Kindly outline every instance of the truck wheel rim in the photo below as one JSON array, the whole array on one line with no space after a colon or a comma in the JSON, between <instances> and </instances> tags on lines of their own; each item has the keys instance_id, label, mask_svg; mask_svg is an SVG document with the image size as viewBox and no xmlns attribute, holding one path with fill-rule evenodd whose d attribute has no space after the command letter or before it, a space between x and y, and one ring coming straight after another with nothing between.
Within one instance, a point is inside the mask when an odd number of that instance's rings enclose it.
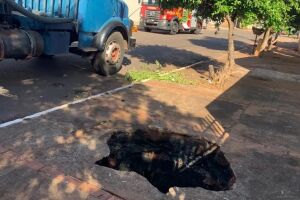
<instances>
[{"instance_id":1,"label":"truck wheel rim","mask_svg":"<svg viewBox=\"0 0 300 200\"><path fill-rule=\"evenodd\" d=\"M176 33L179 31L179 27L178 23L174 23L172 27L172 31Z\"/></svg>"},{"instance_id":2,"label":"truck wheel rim","mask_svg":"<svg viewBox=\"0 0 300 200\"><path fill-rule=\"evenodd\" d=\"M105 61L109 64L114 65L112 64L117 64L119 61L121 57L121 46L117 43L113 41L111 42L110 42L106 50L105 55Z\"/></svg>"}]
</instances>

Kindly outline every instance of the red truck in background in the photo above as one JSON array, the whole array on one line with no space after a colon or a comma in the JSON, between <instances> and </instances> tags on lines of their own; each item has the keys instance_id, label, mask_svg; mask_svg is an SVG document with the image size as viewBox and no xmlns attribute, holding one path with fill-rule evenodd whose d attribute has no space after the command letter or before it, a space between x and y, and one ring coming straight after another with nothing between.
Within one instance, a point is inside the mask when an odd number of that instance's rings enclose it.
<instances>
[{"instance_id":1,"label":"red truck in background","mask_svg":"<svg viewBox=\"0 0 300 200\"><path fill-rule=\"evenodd\" d=\"M200 20L197 20L192 11L189 11L182 8L178 8L170 9L163 10L159 5L158 0L142 0L141 9L141 16L140 25L145 31L149 32L154 29L165 30L170 32L170 34L174 35L181 31L188 31L191 33L199 34L202 29L202 24Z\"/></svg>"}]
</instances>

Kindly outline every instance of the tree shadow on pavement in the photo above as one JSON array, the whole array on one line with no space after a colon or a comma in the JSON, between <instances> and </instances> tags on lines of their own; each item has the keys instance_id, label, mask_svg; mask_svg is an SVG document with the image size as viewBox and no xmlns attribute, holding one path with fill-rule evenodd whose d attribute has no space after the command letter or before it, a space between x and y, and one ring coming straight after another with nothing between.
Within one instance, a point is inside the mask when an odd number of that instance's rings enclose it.
<instances>
[{"instance_id":1,"label":"tree shadow on pavement","mask_svg":"<svg viewBox=\"0 0 300 200\"><path fill-rule=\"evenodd\" d=\"M285 78L281 79L275 72L289 73L294 75L299 73L299 66L296 61L300 61L299 57L293 55L290 50L284 50L274 49L273 51L265 53L261 58L253 57L240 57L236 61L241 71L233 72L232 78L235 79L235 83L213 101L207 105L207 109L214 118L221 123L224 128L230 133L230 138L223 146L233 166L240 166L235 169L236 174L239 178L236 189L224 195L227 199L238 199L242 197L246 197L250 199L272 199L276 198L289 199L297 198L299 191L294 185L299 177L300 163L295 161L299 159L299 141L298 133L300 120L297 116L299 115L300 97L299 91L300 87L299 81L292 81ZM266 70L270 70L267 78L259 73L253 73L257 70ZM251 188L251 190L245 193L242 188ZM296 153L294 154L286 154L287 151ZM237 75L242 72L244 76ZM287 192L282 193L283 190Z\"/></svg>"},{"instance_id":2,"label":"tree shadow on pavement","mask_svg":"<svg viewBox=\"0 0 300 200\"><path fill-rule=\"evenodd\" d=\"M287 49L288 48L277 47L277 46L272 49L272 51L263 52L261 56L260 57L248 56L250 57L237 58L236 61L237 64L251 70L272 70L278 72L300 75L299 69L299 65L300 55L291 48Z\"/></svg>"},{"instance_id":3,"label":"tree shadow on pavement","mask_svg":"<svg viewBox=\"0 0 300 200\"><path fill-rule=\"evenodd\" d=\"M208 49L222 51L227 51L228 47L228 40L224 38L211 37L207 37L206 35L206 37L199 39L190 39L190 42L194 45L207 48ZM235 42L235 47L236 51L238 51L242 53L250 54L253 46L250 44L243 41L240 41L236 39Z\"/></svg>"},{"instance_id":4,"label":"tree shadow on pavement","mask_svg":"<svg viewBox=\"0 0 300 200\"><path fill-rule=\"evenodd\" d=\"M155 64L157 61L163 65L173 65L177 67L184 67L193 63L201 61L208 60L209 58L200 54L190 51L182 49L178 49L166 46L154 45L139 45L129 54L134 58L138 58L141 62L151 64Z\"/></svg>"},{"instance_id":5,"label":"tree shadow on pavement","mask_svg":"<svg viewBox=\"0 0 300 200\"><path fill-rule=\"evenodd\" d=\"M86 97L122 86L125 83L124 78L118 75L114 77L103 77L94 73L90 64L88 61L78 56L70 55L55 56L51 59L44 59L36 58L31 60L21 61L7 60L1 62L0 86L6 94L0 96L1 103L0 108L1 111L0 122L4 122L8 121L42 111L77 99Z\"/></svg>"},{"instance_id":6,"label":"tree shadow on pavement","mask_svg":"<svg viewBox=\"0 0 300 200\"><path fill-rule=\"evenodd\" d=\"M289 49L292 50L297 51L298 47L298 45L299 39L287 37L286 36L281 38L283 39L281 40L278 42L277 41L277 46L285 49Z\"/></svg>"},{"instance_id":7,"label":"tree shadow on pavement","mask_svg":"<svg viewBox=\"0 0 300 200\"><path fill-rule=\"evenodd\" d=\"M114 130L125 130L129 128L147 127L152 126L165 128L197 138L206 137L220 144L228 138L228 134L216 120L203 108L204 102L200 105L194 93L186 93L184 88L180 89L175 88L163 89L167 85L158 86L138 84L129 89L97 99L90 100L50 114L46 116L0 130L2 137L0 144L1 149L6 149L5 154L0 154L2 159L1 172L0 191L13 197L21 193L29 197L37 193L44 198L55 197L65 199L74 199L74 195L78 195L78 199L84 199L89 195L93 195L95 191L103 189L126 199L156 199L166 197L141 177L136 174L119 172L95 165L95 162L109 154L106 142ZM24 172L24 176L16 178L16 182L6 186L3 181L15 176L22 171ZM190 105L181 110L180 105L184 105L187 101L188 97ZM31 191L24 186L33 184ZM12 157L16 158L19 162L11 161ZM43 184L42 188L37 189L39 184ZM186 98L180 99L185 92ZM69 193L67 188L73 188ZM147 194L143 192L146 188ZM158 91L166 91L161 93Z\"/></svg>"}]
</instances>

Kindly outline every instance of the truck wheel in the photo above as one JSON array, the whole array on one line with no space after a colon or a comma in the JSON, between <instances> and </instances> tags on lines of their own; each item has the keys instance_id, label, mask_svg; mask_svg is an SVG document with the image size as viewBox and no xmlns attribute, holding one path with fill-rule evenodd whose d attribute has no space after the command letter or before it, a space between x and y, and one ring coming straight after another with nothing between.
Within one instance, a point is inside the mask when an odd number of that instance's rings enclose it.
<instances>
[{"instance_id":1,"label":"truck wheel","mask_svg":"<svg viewBox=\"0 0 300 200\"><path fill-rule=\"evenodd\" d=\"M192 30L191 33L194 34L199 35L202 31L202 29L200 28L199 28Z\"/></svg>"},{"instance_id":2,"label":"truck wheel","mask_svg":"<svg viewBox=\"0 0 300 200\"><path fill-rule=\"evenodd\" d=\"M198 22L197 24L197 28L191 31L192 33L197 35L201 33L202 31L202 23Z\"/></svg>"},{"instance_id":3,"label":"truck wheel","mask_svg":"<svg viewBox=\"0 0 300 200\"><path fill-rule=\"evenodd\" d=\"M151 29L147 27L144 28L145 32L151 32Z\"/></svg>"},{"instance_id":4,"label":"truck wheel","mask_svg":"<svg viewBox=\"0 0 300 200\"><path fill-rule=\"evenodd\" d=\"M171 27L170 34L172 35L176 35L179 31L179 25L177 21L172 21L171 24L170 29Z\"/></svg>"},{"instance_id":5,"label":"truck wheel","mask_svg":"<svg viewBox=\"0 0 300 200\"><path fill-rule=\"evenodd\" d=\"M97 73L101 75L108 76L113 75L117 73L121 70L125 52L124 42L124 38L120 32L113 32L109 37L107 40L105 45L105 49L101 52L96 53L96 54L92 62L93 67L96 72Z\"/></svg>"}]
</instances>

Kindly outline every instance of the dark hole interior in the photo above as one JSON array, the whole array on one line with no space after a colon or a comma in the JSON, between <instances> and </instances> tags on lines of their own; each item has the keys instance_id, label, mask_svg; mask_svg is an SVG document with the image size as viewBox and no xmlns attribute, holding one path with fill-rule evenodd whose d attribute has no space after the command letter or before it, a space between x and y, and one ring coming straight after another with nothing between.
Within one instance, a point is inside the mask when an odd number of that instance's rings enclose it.
<instances>
[{"instance_id":1,"label":"dark hole interior","mask_svg":"<svg viewBox=\"0 0 300 200\"><path fill-rule=\"evenodd\" d=\"M110 150L110 155L95 163L97 164L117 170L126 171L133 171L143 176L154 186L163 193L167 193L171 187L201 187L208 190L219 191L230 190L236 180L234 173L219 146L216 145L204 139L200 139L167 132L163 133L155 130L137 130L131 133L120 131L114 133L107 142Z\"/></svg>"}]
</instances>

